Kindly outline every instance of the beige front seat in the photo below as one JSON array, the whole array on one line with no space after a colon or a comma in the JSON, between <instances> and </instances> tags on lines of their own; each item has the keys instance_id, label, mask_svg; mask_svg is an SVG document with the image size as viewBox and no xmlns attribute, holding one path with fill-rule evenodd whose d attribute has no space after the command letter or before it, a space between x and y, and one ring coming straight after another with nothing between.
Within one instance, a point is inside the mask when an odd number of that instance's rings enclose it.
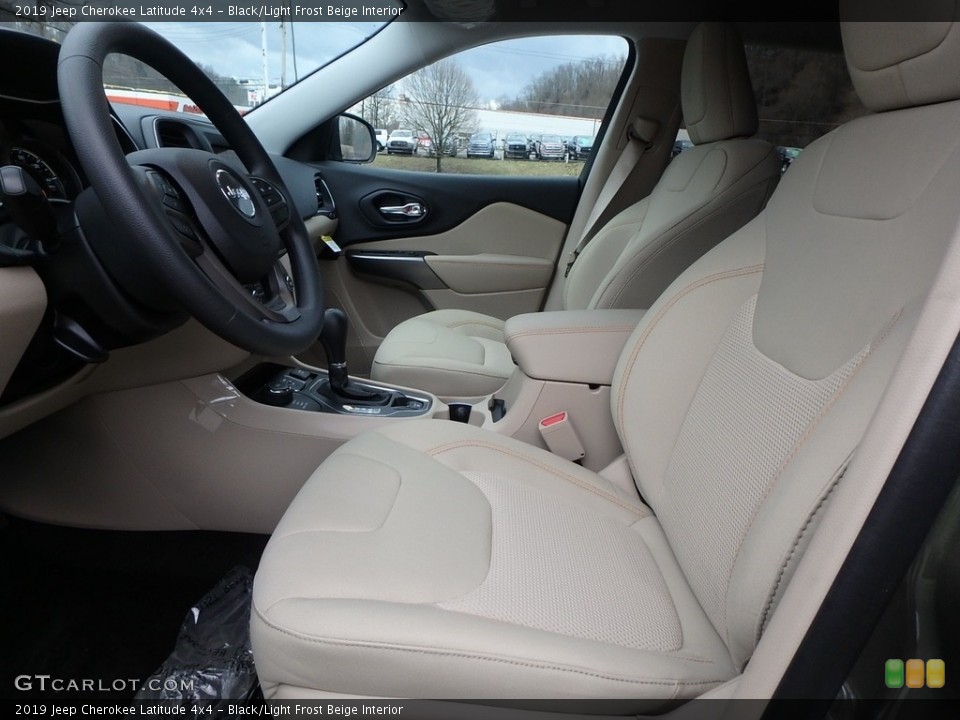
<instances>
[{"instance_id":1,"label":"beige front seat","mask_svg":"<svg viewBox=\"0 0 960 720\"><path fill-rule=\"evenodd\" d=\"M600 230L577 259L563 289L563 309L648 308L676 276L709 249L754 217L762 208L778 179L780 165L772 145L749 137L757 130L757 113L742 43L733 25L712 23L699 26L690 37L683 61L681 99L689 135L696 146L674 159L650 195L616 216ZM374 357L371 377L380 381L429 391L444 397L470 397L496 392L513 372L514 365L504 340L504 322L497 318L469 311L443 310L423 314L399 324L387 336Z\"/></svg>"},{"instance_id":2,"label":"beige front seat","mask_svg":"<svg viewBox=\"0 0 960 720\"><path fill-rule=\"evenodd\" d=\"M911 333L919 310L960 217L960 73L960 22L907 27L844 24L844 41L856 88L875 115L855 120L815 142L797 160L761 215L692 265L655 302L629 340L616 369L611 411L639 491L630 490L541 450L481 429L443 421L407 421L360 436L332 455L307 482L274 533L264 553L253 590L252 637L258 673L268 698L338 693L398 697L529 698L562 697L636 698L638 702L693 697L743 671L775 611L835 486L840 483Z\"/></svg>"}]
</instances>

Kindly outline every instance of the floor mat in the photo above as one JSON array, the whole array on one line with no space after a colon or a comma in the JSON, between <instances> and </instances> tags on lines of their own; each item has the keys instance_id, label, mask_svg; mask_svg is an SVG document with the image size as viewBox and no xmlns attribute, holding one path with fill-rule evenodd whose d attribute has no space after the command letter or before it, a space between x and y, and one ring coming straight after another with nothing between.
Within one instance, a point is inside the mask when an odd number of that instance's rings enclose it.
<instances>
[{"instance_id":1,"label":"floor mat","mask_svg":"<svg viewBox=\"0 0 960 720\"><path fill-rule=\"evenodd\" d=\"M90 680L68 695L72 698L97 697L132 698L143 680L156 670L170 653L187 610L237 564L255 569L268 537L263 535L205 532L121 532L65 528L6 517L0 530L0 608L5 622L0 623L0 688L23 688L16 698L50 697L52 680ZM15 685L16 676L29 676Z\"/></svg>"},{"instance_id":2,"label":"floor mat","mask_svg":"<svg viewBox=\"0 0 960 720\"><path fill-rule=\"evenodd\" d=\"M252 598L253 573L247 567L237 565L186 613L172 652L152 676L148 678L136 695L136 700L178 700L209 701L244 700L252 698L259 688L251 647L249 629ZM213 711L222 712L221 706L214 706Z\"/></svg>"}]
</instances>

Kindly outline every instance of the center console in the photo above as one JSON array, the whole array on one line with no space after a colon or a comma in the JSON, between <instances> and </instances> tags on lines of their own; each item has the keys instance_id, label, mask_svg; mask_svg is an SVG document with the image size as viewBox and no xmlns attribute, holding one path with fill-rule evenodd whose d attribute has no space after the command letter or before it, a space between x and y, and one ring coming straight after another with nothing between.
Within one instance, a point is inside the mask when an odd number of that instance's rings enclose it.
<instances>
[{"instance_id":1,"label":"center console","mask_svg":"<svg viewBox=\"0 0 960 720\"><path fill-rule=\"evenodd\" d=\"M431 410L433 403L430 395L361 382L349 376L345 356L348 322L346 314L340 308L328 308L325 312L323 325L319 338L327 357L327 372L300 367L287 367L269 364L262 364L236 381L236 387L252 400L266 405L303 411L365 417L398 418L426 416Z\"/></svg>"},{"instance_id":2,"label":"center console","mask_svg":"<svg viewBox=\"0 0 960 720\"><path fill-rule=\"evenodd\" d=\"M426 416L431 410L433 402L430 396L363 383L351 378L348 386L350 395L336 389L329 374L304 368L265 364L259 366L238 380L235 385L244 395L262 404L302 411L332 413L343 415L387 417L394 418Z\"/></svg>"}]
</instances>

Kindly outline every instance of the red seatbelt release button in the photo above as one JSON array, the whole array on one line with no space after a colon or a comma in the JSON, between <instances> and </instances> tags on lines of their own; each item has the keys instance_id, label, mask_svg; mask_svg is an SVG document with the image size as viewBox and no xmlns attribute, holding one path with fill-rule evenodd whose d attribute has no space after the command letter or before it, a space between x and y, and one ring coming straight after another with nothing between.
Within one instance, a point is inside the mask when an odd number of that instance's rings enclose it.
<instances>
[{"instance_id":1,"label":"red seatbelt release button","mask_svg":"<svg viewBox=\"0 0 960 720\"><path fill-rule=\"evenodd\" d=\"M585 455L585 450L574 428L566 411L561 411L540 420L538 427L540 433L549 450L553 453L570 461L576 461L582 459Z\"/></svg>"}]
</instances>

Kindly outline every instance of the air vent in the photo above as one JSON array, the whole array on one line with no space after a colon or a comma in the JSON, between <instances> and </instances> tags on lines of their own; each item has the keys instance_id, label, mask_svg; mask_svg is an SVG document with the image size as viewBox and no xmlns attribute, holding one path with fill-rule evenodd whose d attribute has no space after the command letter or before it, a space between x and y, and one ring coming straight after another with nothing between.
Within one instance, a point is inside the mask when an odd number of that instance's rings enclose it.
<instances>
[{"instance_id":1,"label":"air vent","mask_svg":"<svg viewBox=\"0 0 960 720\"><path fill-rule=\"evenodd\" d=\"M322 215L331 218L336 218L336 208L329 190L321 174L316 173L314 177L317 205L317 215Z\"/></svg>"},{"instance_id":2,"label":"air vent","mask_svg":"<svg viewBox=\"0 0 960 720\"><path fill-rule=\"evenodd\" d=\"M193 130L184 123L172 120L161 120L157 119L155 123L156 140L159 147L164 148L190 148L197 147L199 143Z\"/></svg>"}]
</instances>

